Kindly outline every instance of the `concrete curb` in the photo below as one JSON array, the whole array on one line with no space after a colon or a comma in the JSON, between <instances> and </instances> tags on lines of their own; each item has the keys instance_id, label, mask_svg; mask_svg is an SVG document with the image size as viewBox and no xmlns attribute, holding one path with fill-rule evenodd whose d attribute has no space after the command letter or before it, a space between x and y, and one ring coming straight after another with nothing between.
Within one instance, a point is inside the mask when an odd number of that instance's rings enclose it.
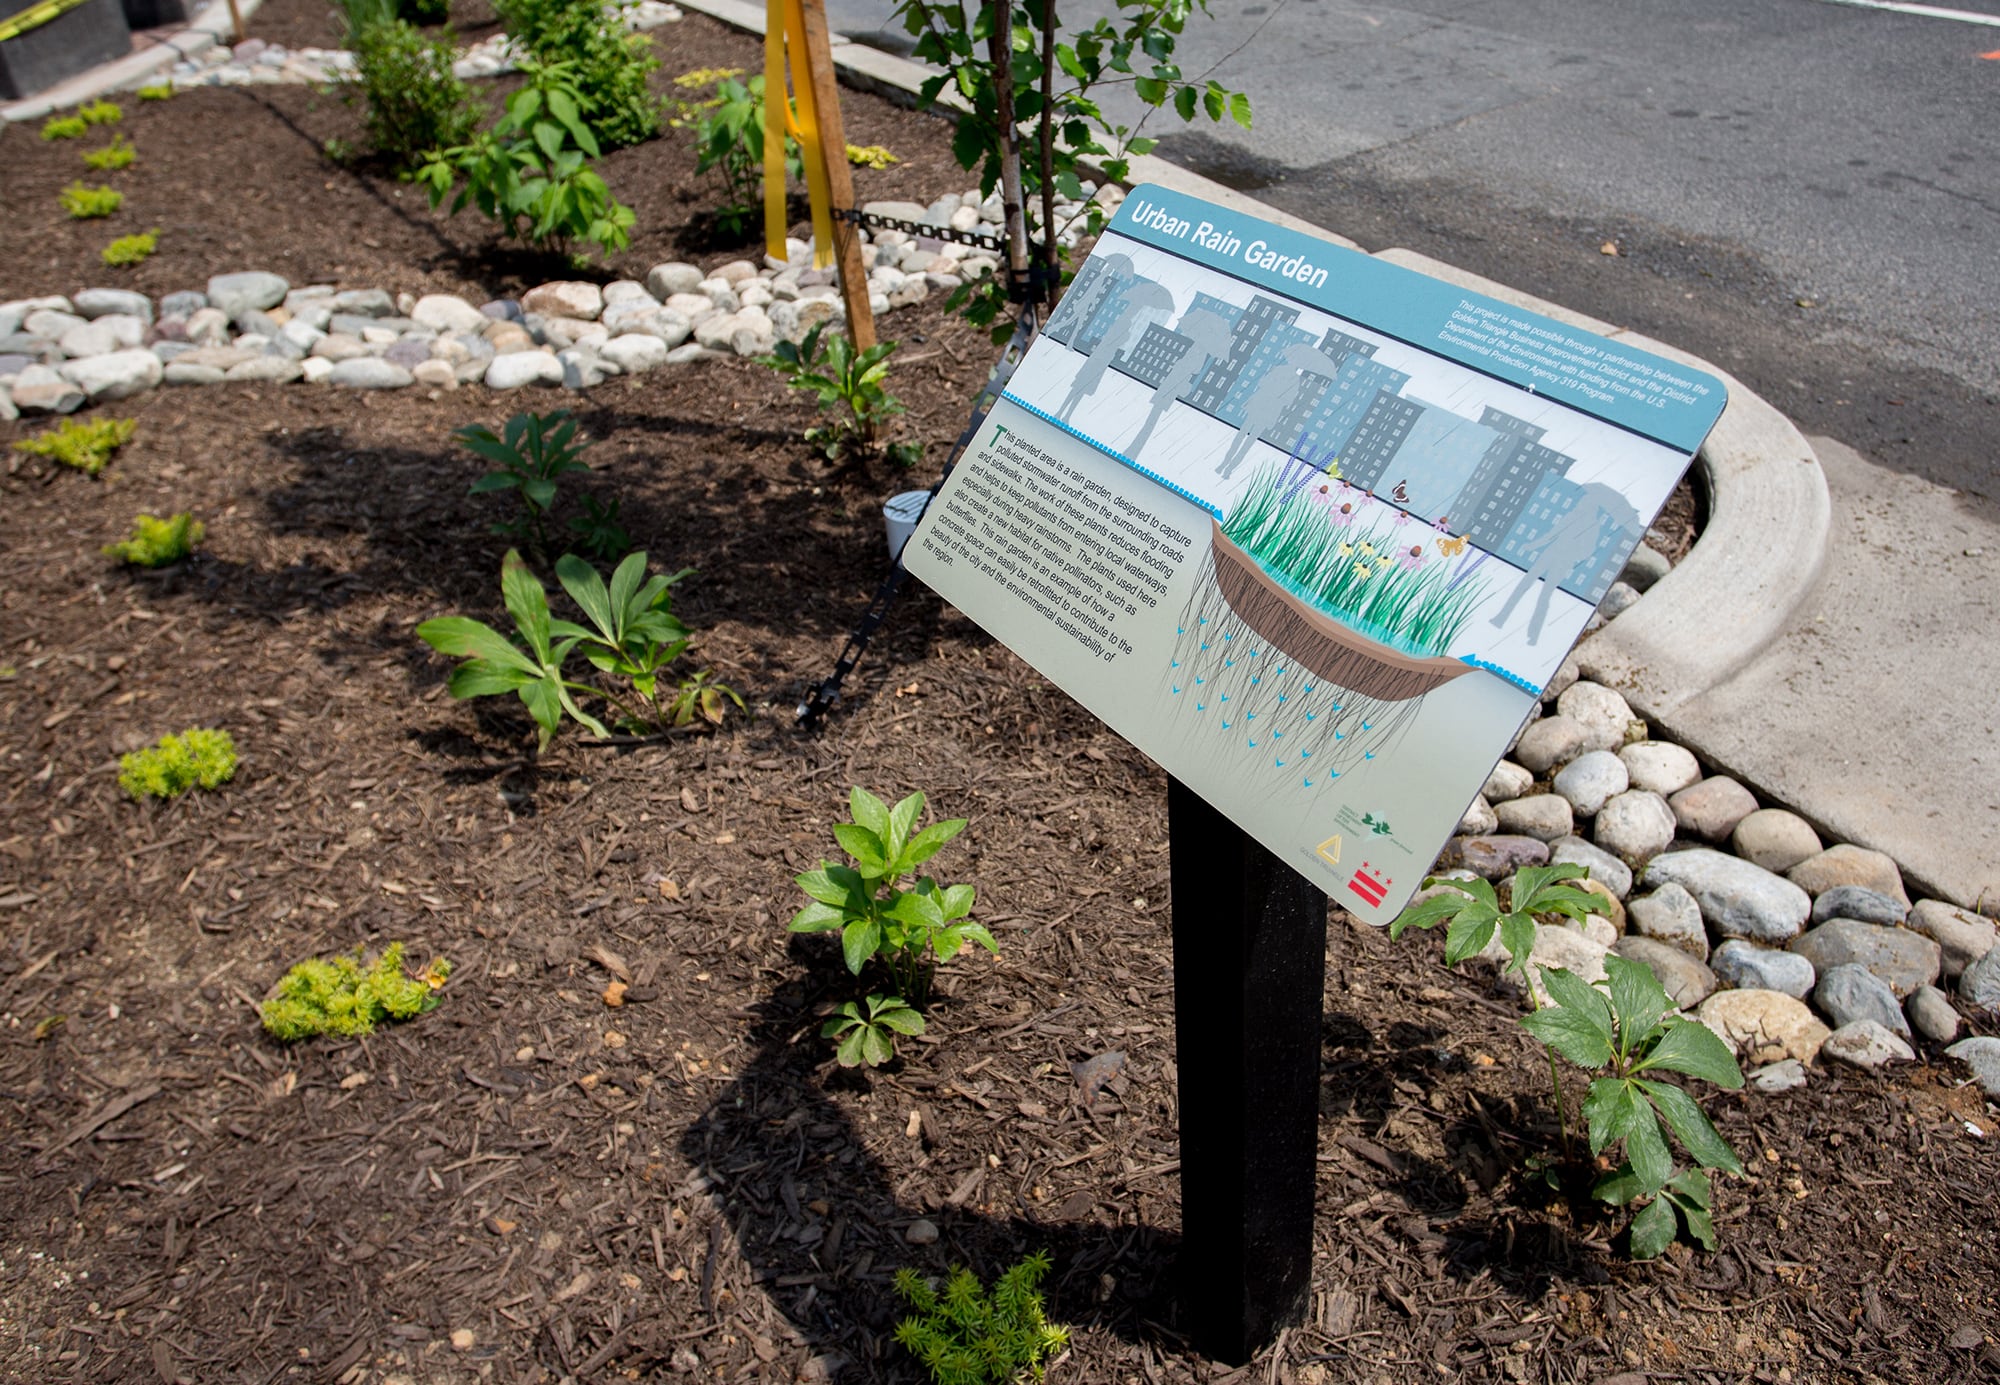
<instances>
[{"instance_id":1,"label":"concrete curb","mask_svg":"<svg viewBox=\"0 0 2000 1385\"><path fill-rule=\"evenodd\" d=\"M1736 674L1768 646L1810 596L1824 567L1832 515L1825 479L1811 445L1784 415L1716 366L1673 347L1408 250L1391 248L1376 257L1720 376L1729 390L1729 403L1696 460L1711 503L1703 541L1635 606L1580 644L1578 660L1586 675L1619 689L1636 710L1673 736L1673 712ZM1131 160L1132 182L1153 182L1264 218L1355 250L1357 243L1149 154ZM935 69L835 35L832 46L835 66L853 86L907 101ZM764 32L764 9L745 0L676 0L682 7L758 35ZM949 90L946 104L963 106Z\"/></svg>"},{"instance_id":2,"label":"concrete curb","mask_svg":"<svg viewBox=\"0 0 2000 1385\"><path fill-rule=\"evenodd\" d=\"M207 10L186 27L162 38L154 45L86 71L38 95L0 107L0 122L18 122L43 118L56 111L88 102L105 94L135 86L172 64L205 51L232 31L232 22L226 0L213 0ZM259 8L262 0L239 0L238 9L246 23Z\"/></svg>"}]
</instances>

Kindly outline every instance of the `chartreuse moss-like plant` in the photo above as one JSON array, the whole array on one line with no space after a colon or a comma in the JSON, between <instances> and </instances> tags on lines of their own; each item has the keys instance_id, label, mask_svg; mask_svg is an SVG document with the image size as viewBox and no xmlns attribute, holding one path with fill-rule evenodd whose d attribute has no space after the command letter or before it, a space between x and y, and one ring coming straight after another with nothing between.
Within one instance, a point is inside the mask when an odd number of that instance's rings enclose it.
<instances>
[{"instance_id":1,"label":"chartreuse moss-like plant","mask_svg":"<svg viewBox=\"0 0 2000 1385\"><path fill-rule=\"evenodd\" d=\"M1047 1254L1037 1251L1002 1273L989 1295L973 1273L955 1266L940 1292L914 1270L903 1268L894 1275L895 1288L915 1312L899 1321L894 1339L923 1364L936 1385L1008 1385L1019 1380L1042 1380L1048 1359L1068 1347L1067 1328L1047 1321L1039 1285L1051 1266Z\"/></svg>"},{"instance_id":2,"label":"chartreuse moss-like plant","mask_svg":"<svg viewBox=\"0 0 2000 1385\"><path fill-rule=\"evenodd\" d=\"M56 428L12 444L16 450L50 458L93 476L101 473L115 451L129 441L136 432L136 422L131 419L100 418L88 421L65 420Z\"/></svg>"},{"instance_id":3,"label":"chartreuse moss-like plant","mask_svg":"<svg viewBox=\"0 0 2000 1385\"><path fill-rule=\"evenodd\" d=\"M131 538L104 547L104 553L125 563L148 568L158 568L185 560L201 542L205 533L204 526L187 511L163 519L142 513L136 517Z\"/></svg>"},{"instance_id":4,"label":"chartreuse moss-like plant","mask_svg":"<svg viewBox=\"0 0 2000 1385\"><path fill-rule=\"evenodd\" d=\"M400 942L390 944L373 963L366 962L361 950L327 959L310 959L294 966L280 981L273 995L259 1008L265 1031L285 1043L325 1034L354 1036L370 1034L378 1023L409 1020L438 1006L440 989L451 971L449 962L439 957L417 976L408 975L403 966L404 948Z\"/></svg>"},{"instance_id":5,"label":"chartreuse moss-like plant","mask_svg":"<svg viewBox=\"0 0 2000 1385\"><path fill-rule=\"evenodd\" d=\"M156 745L124 755L119 762L119 784L131 798L141 801L148 797L172 799L194 788L213 789L232 778L239 763L233 739L226 730L191 728L179 735L167 734Z\"/></svg>"},{"instance_id":6,"label":"chartreuse moss-like plant","mask_svg":"<svg viewBox=\"0 0 2000 1385\"><path fill-rule=\"evenodd\" d=\"M83 152L83 161L90 168L101 171L110 171L126 168L135 162L137 157L136 148L121 134L114 134L112 142L100 148Z\"/></svg>"},{"instance_id":7,"label":"chartreuse moss-like plant","mask_svg":"<svg viewBox=\"0 0 2000 1385\"><path fill-rule=\"evenodd\" d=\"M173 98L176 89L170 80L165 82L153 84L139 88L135 94L140 101L163 101Z\"/></svg>"},{"instance_id":8,"label":"chartreuse moss-like plant","mask_svg":"<svg viewBox=\"0 0 2000 1385\"><path fill-rule=\"evenodd\" d=\"M1390 924L1392 939L1411 927L1428 928L1447 918L1446 961L1454 964L1484 950L1498 932L1512 971L1521 973L1535 1008L1519 1022L1546 1047L1565 1151L1569 1143L1569 1125L1557 1054L1594 1075L1581 1107L1593 1158L1622 1141L1624 1161L1594 1185L1591 1195L1614 1207L1637 1206L1628 1229L1634 1258L1652 1258L1674 1240L1680 1226L1705 1249L1715 1249L1709 1169L1742 1173L1741 1163L1692 1095L1660 1077L1677 1072L1735 1090L1744 1082L1731 1049L1707 1027L1678 1013L1650 967L1615 955L1605 958L1606 980L1594 985L1564 969L1533 967L1536 914L1582 919L1601 906L1596 896L1566 882L1587 873L1575 864L1523 868L1516 876L1509 909L1502 911L1492 886L1481 879L1431 879L1450 890L1411 907ZM1665 1133L1670 1131L1698 1167L1678 1171Z\"/></svg>"},{"instance_id":9,"label":"chartreuse moss-like plant","mask_svg":"<svg viewBox=\"0 0 2000 1385\"><path fill-rule=\"evenodd\" d=\"M849 143L846 150L847 157L851 165L877 170L881 170L899 162L899 158L885 146L877 145L860 146Z\"/></svg>"},{"instance_id":10,"label":"chartreuse moss-like plant","mask_svg":"<svg viewBox=\"0 0 2000 1385\"><path fill-rule=\"evenodd\" d=\"M88 133L89 123L78 117L52 117L43 124L40 132L42 140L49 141L82 137Z\"/></svg>"},{"instance_id":11,"label":"chartreuse moss-like plant","mask_svg":"<svg viewBox=\"0 0 2000 1385\"><path fill-rule=\"evenodd\" d=\"M102 263L112 267L127 267L140 264L157 250L158 232L156 228L147 232L120 237L109 243L101 253Z\"/></svg>"},{"instance_id":12,"label":"chartreuse moss-like plant","mask_svg":"<svg viewBox=\"0 0 2000 1385\"><path fill-rule=\"evenodd\" d=\"M115 189L107 187L92 187L75 180L59 193L59 200L66 214L73 219L96 219L110 216L122 206L124 195Z\"/></svg>"},{"instance_id":13,"label":"chartreuse moss-like plant","mask_svg":"<svg viewBox=\"0 0 2000 1385\"><path fill-rule=\"evenodd\" d=\"M88 125L115 125L122 120L122 108L115 103L100 99L82 106L78 110L77 115Z\"/></svg>"},{"instance_id":14,"label":"chartreuse moss-like plant","mask_svg":"<svg viewBox=\"0 0 2000 1385\"><path fill-rule=\"evenodd\" d=\"M852 822L835 824L835 838L854 865L821 865L794 878L811 900L788 924L791 931L803 933L839 931L845 964L857 977L874 961L886 975L891 989L842 1004L826 1022L821 1035L838 1040L837 1059L843 1066L878 1066L894 1057L895 1034L914 1035L925 1030L920 1008L926 1003L936 963L955 956L971 941L997 954L997 944L988 930L968 917L976 896L972 884L942 886L929 875L920 876L907 892L899 883L966 827L966 819L951 819L914 832L925 802L922 792L910 794L892 809L858 785L850 790Z\"/></svg>"}]
</instances>

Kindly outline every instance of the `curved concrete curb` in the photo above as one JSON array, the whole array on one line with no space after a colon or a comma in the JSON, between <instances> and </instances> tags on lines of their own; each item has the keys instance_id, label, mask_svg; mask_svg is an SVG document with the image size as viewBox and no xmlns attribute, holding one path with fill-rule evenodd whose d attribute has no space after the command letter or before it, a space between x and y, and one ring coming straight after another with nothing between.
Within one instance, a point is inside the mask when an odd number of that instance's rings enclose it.
<instances>
[{"instance_id":1,"label":"curved concrete curb","mask_svg":"<svg viewBox=\"0 0 2000 1385\"><path fill-rule=\"evenodd\" d=\"M17 122L43 118L58 110L89 102L104 94L140 85L163 69L202 52L231 33L233 26L226 0L211 0L210 6L187 27L164 37L153 45L84 72L37 95L0 108L0 121ZM262 0L238 0L238 10L246 23L259 8Z\"/></svg>"}]
</instances>

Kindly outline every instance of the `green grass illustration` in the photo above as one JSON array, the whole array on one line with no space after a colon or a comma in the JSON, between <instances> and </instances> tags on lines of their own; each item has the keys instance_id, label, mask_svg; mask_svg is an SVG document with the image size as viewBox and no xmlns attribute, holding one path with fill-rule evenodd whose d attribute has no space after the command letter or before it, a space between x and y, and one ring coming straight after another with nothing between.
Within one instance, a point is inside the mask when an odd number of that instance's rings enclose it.
<instances>
[{"instance_id":1,"label":"green grass illustration","mask_svg":"<svg viewBox=\"0 0 2000 1385\"><path fill-rule=\"evenodd\" d=\"M1305 485L1297 484L1295 464L1263 467L1226 522L1223 534L1258 563L1265 573L1308 605L1334 617L1370 639L1413 657L1431 657L1445 654L1486 592L1483 582L1453 578L1454 564L1437 550L1438 534L1427 526L1387 522L1336 524L1332 516L1338 505L1323 505L1315 498L1319 485L1332 483L1310 475ZM1356 489L1338 502L1362 507L1362 493Z\"/></svg>"}]
</instances>

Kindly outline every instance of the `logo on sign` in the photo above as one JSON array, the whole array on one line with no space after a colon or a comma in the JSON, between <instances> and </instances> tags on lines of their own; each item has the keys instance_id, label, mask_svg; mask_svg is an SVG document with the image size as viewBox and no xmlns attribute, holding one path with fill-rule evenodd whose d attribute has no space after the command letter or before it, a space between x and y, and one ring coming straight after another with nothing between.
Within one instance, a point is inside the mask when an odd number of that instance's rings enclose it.
<instances>
[{"instance_id":1,"label":"logo on sign","mask_svg":"<svg viewBox=\"0 0 2000 1385\"><path fill-rule=\"evenodd\" d=\"M1393 880L1364 862L1349 880L1348 888L1371 907L1380 907Z\"/></svg>"}]
</instances>

